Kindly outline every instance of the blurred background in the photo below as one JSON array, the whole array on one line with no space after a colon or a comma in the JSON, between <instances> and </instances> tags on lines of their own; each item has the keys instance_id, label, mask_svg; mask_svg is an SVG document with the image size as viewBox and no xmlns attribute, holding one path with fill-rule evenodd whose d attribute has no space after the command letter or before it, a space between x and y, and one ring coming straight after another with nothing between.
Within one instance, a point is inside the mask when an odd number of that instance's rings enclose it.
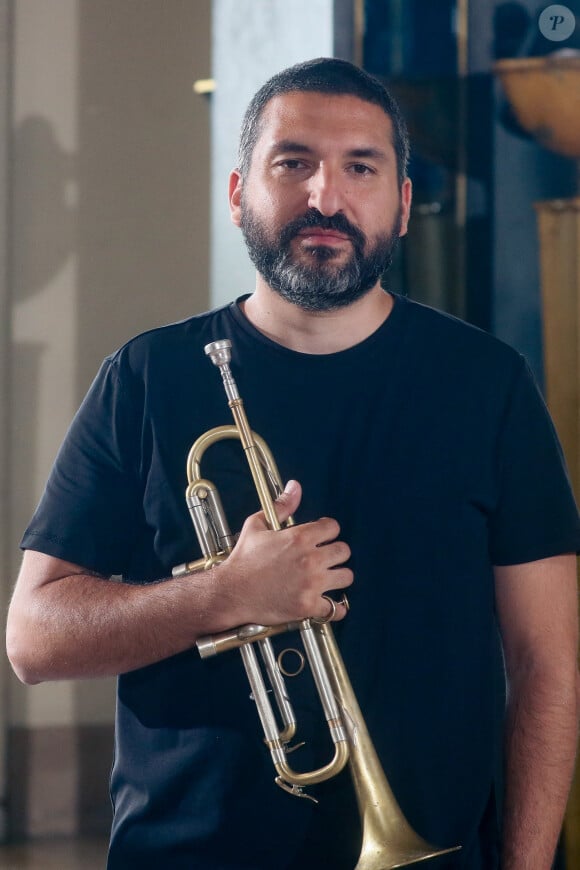
<instances>
[{"instance_id":1,"label":"blurred background","mask_svg":"<svg viewBox=\"0 0 580 870\"><path fill-rule=\"evenodd\" d=\"M580 0L560 4L475 0L0 0L0 601L4 612L20 562L18 540L37 502L62 437L103 357L139 331L220 305L253 288L253 272L239 234L229 221L226 179L235 162L240 118L253 92L274 72L300 60L323 55L351 59L382 79L400 100L411 130L414 207L410 231L385 282L389 288L459 316L503 338L527 356L555 416L578 494L580 228L579 174L580 134L573 121L580 118ZM108 680L23 687L14 679L4 656L0 658L0 841L33 845L0 849L0 867L30 866L35 843L40 867L64 867L62 854L72 856L70 866L88 866L76 840L65 839L60 858L48 859L60 838L106 838L110 817L108 782L113 747L114 683ZM558 866L580 869L580 800L572 803ZM103 848L96 846L96 866L102 866Z\"/></svg>"}]
</instances>

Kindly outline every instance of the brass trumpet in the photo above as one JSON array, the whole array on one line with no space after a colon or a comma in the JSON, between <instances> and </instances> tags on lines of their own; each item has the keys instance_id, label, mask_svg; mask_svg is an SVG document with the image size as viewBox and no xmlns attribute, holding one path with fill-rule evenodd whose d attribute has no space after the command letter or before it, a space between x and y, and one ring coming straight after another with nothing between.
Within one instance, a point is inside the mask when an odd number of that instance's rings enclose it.
<instances>
[{"instance_id":1,"label":"brass trumpet","mask_svg":"<svg viewBox=\"0 0 580 870\"><path fill-rule=\"evenodd\" d=\"M251 624L198 640L197 645L202 659L236 647L240 651L277 777L276 783L294 796L308 797L303 788L329 779L341 772L348 760L361 818L362 850L355 870L387 870L412 864L457 850L460 846L442 849L430 845L411 828L394 797L371 740L330 625L305 618L298 622L275 626ZM231 438L239 439L244 449L261 506L269 528L281 529L273 503L282 490L282 483L273 456L263 439L251 430L230 367L231 341L222 340L206 345L205 352L220 370L235 424L217 427L203 434L192 446L187 461L188 486L186 500L203 554L201 559L175 567L174 576L207 569L225 560L234 547L234 541L216 487L201 476L200 465L205 450L218 441ZM277 661L269 638L274 635L298 629L327 722L334 748L334 757L321 768L307 772L295 772L288 763L289 743L296 731L296 719L289 700L280 666ZM259 649L283 726L280 730L269 697L254 646ZM294 524L291 517L283 526Z\"/></svg>"}]
</instances>

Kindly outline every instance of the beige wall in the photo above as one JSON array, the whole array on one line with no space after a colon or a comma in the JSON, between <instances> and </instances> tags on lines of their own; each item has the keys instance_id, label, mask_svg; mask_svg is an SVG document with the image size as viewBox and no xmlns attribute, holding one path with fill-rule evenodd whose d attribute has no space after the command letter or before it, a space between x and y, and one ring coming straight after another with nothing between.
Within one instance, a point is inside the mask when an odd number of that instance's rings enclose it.
<instances>
[{"instance_id":1,"label":"beige wall","mask_svg":"<svg viewBox=\"0 0 580 870\"><path fill-rule=\"evenodd\" d=\"M9 389L10 385L9 366L10 312L8 278L8 240L7 236L8 216L7 206L9 185L8 174L8 137L10 94L10 0L0 0L0 578L7 577L11 546L8 527L10 515L8 500L10 490L8 453L9 431ZM5 724L7 706L8 670L0 653L0 840L4 836L6 825L6 771L2 760L6 757ZM7 583L0 579L0 612L4 613L9 590Z\"/></svg>"},{"instance_id":2,"label":"beige wall","mask_svg":"<svg viewBox=\"0 0 580 870\"><path fill-rule=\"evenodd\" d=\"M0 360L12 374L2 420L10 419L10 437L0 442L0 469L10 469L5 536L10 579L1 581L4 600L19 564L18 539L39 497L59 443L103 356L140 331L208 308L209 188L209 125L207 100L192 93L192 81L210 76L210 0L13 0L11 47L12 158L8 176L11 199L8 228L0 239L9 254L9 280L0 295L10 323L10 336L0 336ZM105 725L112 720L114 691L111 682L64 683L25 688L8 676L7 702L2 707L5 727L29 730Z\"/></svg>"}]
</instances>

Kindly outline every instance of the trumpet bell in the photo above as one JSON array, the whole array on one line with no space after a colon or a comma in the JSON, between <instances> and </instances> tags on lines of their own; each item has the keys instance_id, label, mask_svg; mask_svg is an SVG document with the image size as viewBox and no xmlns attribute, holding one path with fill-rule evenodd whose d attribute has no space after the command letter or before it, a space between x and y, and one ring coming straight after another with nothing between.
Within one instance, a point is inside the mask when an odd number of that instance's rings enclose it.
<instances>
[{"instance_id":1,"label":"trumpet bell","mask_svg":"<svg viewBox=\"0 0 580 870\"><path fill-rule=\"evenodd\" d=\"M361 813L361 821L363 829L363 839L360 857L355 870L389 870L414 864L459 850L460 846L448 848L437 848L420 837L410 826L393 799L387 806L380 803L366 805ZM386 789L390 790L385 780Z\"/></svg>"},{"instance_id":2,"label":"trumpet bell","mask_svg":"<svg viewBox=\"0 0 580 870\"><path fill-rule=\"evenodd\" d=\"M378 845L373 843L367 847L364 843L359 860L354 870L390 870L415 864L451 852L457 851L460 847L438 850L416 835L416 840L412 843L404 843L400 842ZM385 852L398 852L398 857L385 858Z\"/></svg>"},{"instance_id":3,"label":"trumpet bell","mask_svg":"<svg viewBox=\"0 0 580 870\"><path fill-rule=\"evenodd\" d=\"M386 870L410 865L459 850L460 846L440 848L427 842L414 831L402 811L391 788L364 720L333 633L328 624L316 627L325 661L332 676L335 692L340 699L342 708L349 713L345 720L349 723L350 737L349 766L358 807L362 832L362 849L355 870Z\"/></svg>"},{"instance_id":4,"label":"trumpet bell","mask_svg":"<svg viewBox=\"0 0 580 870\"><path fill-rule=\"evenodd\" d=\"M360 857L354 870L389 870L415 864L445 854L458 851L461 847L439 848L427 842L412 829L393 799L386 806L381 803L366 805L361 813L361 821L363 828L363 839ZM386 789L390 791L385 779Z\"/></svg>"}]
</instances>

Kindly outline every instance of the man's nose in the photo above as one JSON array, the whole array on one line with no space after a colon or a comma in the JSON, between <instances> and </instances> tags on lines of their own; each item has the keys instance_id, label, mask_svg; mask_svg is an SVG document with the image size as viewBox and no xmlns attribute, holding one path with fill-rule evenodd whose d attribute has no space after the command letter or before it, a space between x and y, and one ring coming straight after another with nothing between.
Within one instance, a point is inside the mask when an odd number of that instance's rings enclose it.
<instances>
[{"instance_id":1,"label":"man's nose","mask_svg":"<svg viewBox=\"0 0 580 870\"><path fill-rule=\"evenodd\" d=\"M317 170L310 178L308 206L316 209L325 216L331 216L342 210L344 203L340 180L336 171L327 166L320 166Z\"/></svg>"}]
</instances>

